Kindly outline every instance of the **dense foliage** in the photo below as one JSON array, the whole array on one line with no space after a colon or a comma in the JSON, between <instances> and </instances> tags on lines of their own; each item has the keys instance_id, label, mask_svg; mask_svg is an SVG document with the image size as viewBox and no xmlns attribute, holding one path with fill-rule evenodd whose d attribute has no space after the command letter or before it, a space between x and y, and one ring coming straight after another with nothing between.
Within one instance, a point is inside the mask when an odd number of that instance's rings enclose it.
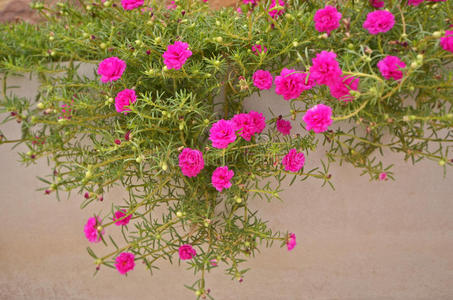
<instances>
[{"instance_id":1,"label":"dense foliage","mask_svg":"<svg viewBox=\"0 0 453 300\"><path fill-rule=\"evenodd\" d=\"M277 243L291 250L295 245L295 234L272 230L248 204L252 199L277 199L283 185L312 178L331 185L328 167L333 163L350 163L375 180L392 178L391 168L380 163L384 150L396 152L414 163L426 157L444 168L453 165L450 153L453 140L453 69L453 33L447 29L453 24L452 1L385 1L385 9L373 17L388 23L375 25L371 14L382 1L278 1L247 1L239 7L211 11L203 0L174 1L168 7L155 1L89 2L81 0L76 4L62 2L50 8L39 2L31 5L48 21L35 25L21 23L0 25L0 71L4 76L0 107L7 114L6 121L16 120L22 127L22 139L12 141L5 132L1 136L1 143L24 143L30 149L20 157L27 164L46 156L51 167L50 175L41 177L45 194L76 191L84 196L83 209L95 201L103 201L103 194L117 184L128 190L129 198L119 206L104 201L105 210L89 212L85 233L90 242L102 242L111 249L99 254L88 248L97 265L116 268L123 274L134 268L135 262L142 262L152 271L157 260L184 260L201 277L190 288L200 297L211 297L205 283L205 273L223 263L229 276L241 280L246 270L241 266L247 256L254 255L259 246ZM264 112L243 112L243 100L252 94L269 88L275 78L276 89L288 114L267 119L264 130L258 126ZM30 72L36 74L41 82L36 99L19 98L8 85L8 75ZM328 150L316 169L304 170L305 155L322 145ZM78 74L81 63L94 64L99 72L89 77ZM290 134L289 120L307 130L301 135ZM219 145L220 134L232 129L231 141ZM125 241L115 241L109 234L120 230ZM101 67L100 62L111 57L119 58L107 66ZM327 78L320 75L330 71L336 76ZM333 6L315 17L328 4Z\"/></svg>"}]
</instances>

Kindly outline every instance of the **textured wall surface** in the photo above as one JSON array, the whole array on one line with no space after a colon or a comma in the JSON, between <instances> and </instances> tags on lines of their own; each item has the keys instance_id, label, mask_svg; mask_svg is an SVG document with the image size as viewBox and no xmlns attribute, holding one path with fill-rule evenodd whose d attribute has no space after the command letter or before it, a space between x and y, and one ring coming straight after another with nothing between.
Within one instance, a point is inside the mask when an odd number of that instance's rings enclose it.
<instances>
[{"instance_id":1,"label":"textured wall surface","mask_svg":"<svg viewBox=\"0 0 453 300\"><path fill-rule=\"evenodd\" d=\"M389 155L385 162L395 162L396 182L371 182L350 166L334 166L331 171L336 191L320 186L320 182L313 180L297 183L282 194L283 202L252 201L253 207L258 208L274 229L289 230L297 234L298 246L291 252L278 247L263 249L262 253L247 263L252 269L241 284L222 275L222 266L212 271L207 280L207 285L218 300L244 300L248 299L279 300L321 300L334 299L357 300L380 300L384 299L429 300L453 299L453 189L451 172L443 179L441 167L434 162L423 162L415 166L402 162L400 155ZM191 272L186 270L183 263L181 267L160 263L161 270L151 277L140 263L126 278L115 271L104 267L96 277L92 277L95 267L92 260L85 250L88 245L83 233L83 226L87 218L97 211L109 209L111 203L119 200L126 195L120 188L106 195L103 203L80 210L82 195L74 195L58 203L53 195L47 196L35 190L41 183L34 177L50 173L43 159L29 168L19 165L17 152L7 145L0 145L0 185L1 189L0 216L2 227L0 234L0 299L20 300L25 299L98 299L102 300L143 299L192 299L192 293L184 288L182 284L191 284L194 278ZM265 112L270 105L276 114L288 111L288 103L268 92L261 99L254 97L248 100L247 106ZM21 85L20 94L28 96L34 95L37 83L24 78L8 79L9 85ZM0 127L10 140L20 135L19 126L12 123ZM319 166L318 156L312 154L307 157L307 168ZM93 247L98 254L110 252L100 244Z\"/></svg>"}]
</instances>

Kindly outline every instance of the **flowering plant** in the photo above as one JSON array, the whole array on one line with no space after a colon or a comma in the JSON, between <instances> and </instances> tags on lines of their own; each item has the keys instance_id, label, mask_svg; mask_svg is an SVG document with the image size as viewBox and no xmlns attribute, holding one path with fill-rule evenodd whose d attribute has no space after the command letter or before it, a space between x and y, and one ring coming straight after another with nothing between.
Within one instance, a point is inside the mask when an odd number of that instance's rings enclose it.
<instances>
[{"instance_id":1,"label":"flowering plant","mask_svg":"<svg viewBox=\"0 0 453 300\"><path fill-rule=\"evenodd\" d=\"M449 1L329 1L245 1L239 7L213 11L201 0L174 1L167 6L148 1L127 0L86 2L79 0L82 6L61 2L50 8L38 2L32 4L48 22L37 25L21 23L0 25L0 71L3 75L1 110L9 113L5 120L15 120L22 125L22 138L15 141L2 132L1 143L24 143L30 151L21 154L22 162L29 164L42 157L49 157L50 175L41 179L44 193L59 196L63 192L78 191L83 197L82 209L94 202L106 203L103 211L89 211L84 231L88 242L105 244L110 250L87 248L99 271L102 266L114 268L121 274L128 274L141 263L152 272L159 260L182 260L200 277L190 288L199 297L212 297L205 281L206 273L224 263L227 274L241 281L247 270L242 267L246 257L254 255L261 245L269 246L276 242L290 251L296 246L296 233L273 231L248 204L255 199L278 199L283 184L313 178L332 186L329 165L333 163L350 163L375 180L394 178L391 169L379 161L384 151L399 152L414 163L425 158L437 162L445 171L453 162L448 156L452 146L453 100L453 31L447 29L453 24L453 9ZM279 116L244 110L244 99L263 90L271 90L280 96L287 113ZM28 72L39 75L41 85L35 101L15 96L7 85L8 74ZM123 203L108 205L104 194L116 184L127 190L129 196ZM326 156L309 171L303 166L322 143ZM83 62L97 66L94 78L80 75L77 71ZM120 242L112 237L113 231L120 231L124 240ZM301 127L303 134L293 134L293 126Z\"/></svg>"}]
</instances>

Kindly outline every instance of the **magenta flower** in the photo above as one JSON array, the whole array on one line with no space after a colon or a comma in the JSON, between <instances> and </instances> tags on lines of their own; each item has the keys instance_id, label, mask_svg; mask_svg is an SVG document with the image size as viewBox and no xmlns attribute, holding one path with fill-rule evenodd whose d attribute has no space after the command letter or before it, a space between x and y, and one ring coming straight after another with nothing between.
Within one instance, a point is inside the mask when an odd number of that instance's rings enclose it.
<instances>
[{"instance_id":1,"label":"magenta flower","mask_svg":"<svg viewBox=\"0 0 453 300\"><path fill-rule=\"evenodd\" d=\"M326 131L333 121L331 117L332 117L332 110L330 107L323 104L318 104L308 110L303 117L303 120L306 124L306 128L308 131L312 130L316 133L321 133Z\"/></svg>"},{"instance_id":2,"label":"magenta flower","mask_svg":"<svg viewBox=\"0 0 453 300\"><path fill-rule=\"evenodd\" d=\"M115 266L119 272L121 274L125 274L130 271L134 269L135 265L134 261L135 257L133 253L127 252L123 252L118 256L116 257L115 262Z\"/></svg>"},{"instance_id":3,"label":"magenta flower","mask_svg":"<svg viewBox=\"0 0 453 300\"><path fill-rule=\"evenodd\" d=\"M278 120L277 118L276 124L277 130L284 135L289 135L292 128L291 122L280 118Z\"/></svg>"},{"instance_id":4,"label":"magenta flower","mask_svg":"<svg viewBox=\"0 0 453 300\"><path fill-rule=\"evenodd\" d=\"M227 166L217 167L216 169L213 173L211 179L212 184L216 189L216 190L220 192L224 189L228 189L233 185L230 181L234 175L234 171L230 170L229 170Z\"/></svg>"},{"instance_id":5,"label":"magenta flower","mask_svg":"<svg viewBox=\"0 0 453 300\"><path fill-rule=\"evenodd\" d=\"M294 233L290 233L289 238L287 241L287 247L288 251L289 251L293 250L296 245L297 245L296 240L296 235Z\"/></svg>"},{"instance_id":6,"label":"magenta flower","mask_svg":"<svg viewBox=\"0 0 453 300\"><path fill-rule=\"evenodd\" d=\"M342 14L338 12L336 8L328 5L324 9L320 9L314 14L315 29L320 32L325 32L329 34L330 34L330 32L336 29L340 26L339 22L342 16Z\"/></svg>"},{"instance_id":7,"label":"magenta flower","mask_svg":"<svg viewBox=\"0 0 453 300\"><path fill-rule=\"evenodd\" d=\"M211 259L210 262L211 266L215 267L219 265L218 264L217 259Z\"/></svg>"},{"instance_id":8,"label":"magenta flower","mask_svg":"<svg viewBox=\"0 0 453 300\"><path fill-rule=\"evenodd\" d=\"M162 56L163 56L164 60L164 64L166 65L168 69L172 69L179 70L184 65L186 61L193 53L188 49L189 46L186 42L176 41L174 44L168 45L167 49Z\"/></svg>"},{"instance_id":9,"label":"magenta flower","mask_svg":"<svg viewBox=\"0 0 453 300\"><path fill-rule=\"evenodd\" d=\"M423 0L408 0L408 4L413 6L417 6L423 2L425 1Z\"/></svg>"},{"instance_id":10,"label":"magenta flower","mask_svg":"<svg viewBox=\"0 0 453 300\"><path fill-rule=\"evenodd\" d=\"M252 6L256 6L260 0L243 0L243 4L251 4Z\"/></svg>"},{"instance_id":11,"label":"magenta flower","mask_svg":"<svg viewBox=\"0 0 453 300\"><path fill-rule=\"evenodd\" d=\"M303 168L305 161L305 157L303 153L301 152L297 152L297 150L293 148L289 152L289 153L284 156L282 160L282 164L285 168L286 171L294 172L298 172L299 170Z\"/></svg>"},{"instance_id":12,"label":"magenta flower","mask_svg":"<svg viewBox=\"0 0 453 300\"><path fill-rule=\"evenodd\" d=\"M406 64L397 57L395 56L388 56L378 62L377 66L379 69L383 77L388 80L392 78L395 80L399 80L403 77L403 73L402 71L406 66Z\"/></svg>"},{"instance_id":13,"label":"magenta flower","mask_svg":"<svg viewBox=\"0 0 453 300\"><path fill-rule=\"evenodd\" d=\"M204 167L204 162L202 152L198 150L189 148L184 148L182 152L180 153L179 158L179 165L183 174L188 177L194 177L198 175Z\"/></svg>"},{"instance_id":14,"label":"magenta flower","mask_svg":"<svg viewBox=\"0 0 453 300\"><path fill-rule=\"evenodd\" d=\"M167 5L167 9L170 10L174 10L178 7L177 6L175 1L171 1L169 5Z\"/></svg>"},{"instance_id":15,"label":"magenta flower","mask_svg":"<svg viewBox=\"0 0 453 300\"><path fill-rule=\"evenodd\" d=\"M99 64L98 69L97 71L100 76L101 74L101 81L105 83L108 82L115 81L121 78L122 75L126 67L126 63L122 60L116 57L111 57L106 59L105 59Z\"/></svg>"},{"instance_id":16,"label":"magenta flower","mask_svg":"<svg viewBox=\"0 0 453 300\"><path fill-rule=\"evenodd\" d=\"M370 0L370 4L374 7L377 8L381 8L385 6L385 2L382 0Z\"/></svg>"},{"instance_id":17,"label":"magenta flower","mask_svg":"<svg viewBox=\"0 0 453 300\"><path fill-rule=\"evenodd\" d=\"M352 90L358 91L359 79L351 76L343 76L339 78L339 80L329 86L331 94L331 95L339 100L346 102L352 101L354 98L350 93L351 89Z\"/></svg>"},{"instance_id":18,"label":"magenta flower","mask_svg":"<svg viewBox=\"0 0 453 300\"><path fill-rule=\"evenodd\" d=\"M367 29L371 35L375 35L380 33L384 33L392 29L395 23L395 19L394 15L390 12L385 10L377 10L368 14L366 19L363 25L363 28Z\"/></svg>"},{"instance_id":19,"label":"magenta flower","mask_svg":"<svg viewBox=\"0 0 453 300\"><path fill-rule=\"evenodd\" d=\"M101 218L97 216L98 217L92 217L88 219L86 225L85 223L84 231L85 235L89 242L93 243L97 243L101 240L101 236L105 233L105 230L100 231L98 230L99 228L98 227L102 228L102 222Z\"/></svg>"},{"instance_id":20,"label":"magenta flower","mask_svg":"<svg viewBox=\"0 0 453 300\"><path fill-rule=\"evenodd\" d=\"M267 48L264 45L256 44L251 47L252 52L256 55L258 55L263 52L265 53L267 52Z\"/></svg>"},{"instance_id":21,"label":"magenta flower","mask_svg":"<svg viewBox=\"0 0 453 300\"><path fill-rule=\"evenodd\" d=\"M449 31L447 30L445 34L445 36L440 39L440 43L441 47L445 50L453 53L453 31Z\"/></svg>"},{"instance_id":22,"label":"magenta flower","mask_svg":"<svg viewBox=\"0 0 453 300\"><path fill-rule=\"evenodd\" d=\"M123 6L124 10L132 10L143 5L144 4L144 0L121 0L122 8Z\"/></svg>"},{"instance_id":23,"label":"magenta flower","mask_svg":"<svg viewBox=\"0 0 453 300\"><path fill-rule=\"evenodd\" d=\"M275 19L282 15L285 11L285 9L283 8L275 8L277 5L277 4L276 0L272 0L271 4L269 7L268 12L271 17ZM283 7L285 6L285 2L282 0L278 0L278 5L278 6Z\"/></svg>"},{"instance_id":24,"label":"magenta flower","mask_svg":"<svg viewBox=\"0 0 453 300\"><path fill-rule=\"evenodd\" d=\"M258 89L262 90L266 90L271 88L273 82L273 78L270 72L265 70L257 70L253 75L252 80L253 78L253 83Z\"/></svg>"},{"instance_id":25,"label":"magenta flower","mask_svg":"<svg viewBox=\"0 0 453 300\"><path fill-rule=\"evenodd\" d=\"M179 252L179 256L181 260L187 260L191 259L197 255L196 250L189 244L185 244L180 246L178 252Z\"/></svg>"},{"instance_id":26,"label":"magenta flower","mask_svg":"<svg viewBox=\"0 0 453 300\"><path fill-rule=\"evenodd\" d=\"M124 114L127 114L127 112L132 110L127 106L130 106L131 104L136 102L136 95L134 90L130 89L125 89L121 91L120 91L115 98L115 107L117 112L124 112Z\"/></svg>"},{"instance_id":27,"label":"magenta flower","mask_svg":"<svg viewBox=\"0 0 453 300\"><path fill-rule=\"evenodd\" d=\"M229 144L234 142L236 139L236 127L234 122L221 119L212 125L210 132L209 140L211 140L213 148L223 149L227 148Z\"/></svg>"},{"instance_id":28,"label":"magenta flower","mask_svg":"<svg viewBox=\"0 0 453 300\"><path fill-rule=\"evenodd\" d=\"M385 172L383 172L379 174L379 180L383 181L386 180L387 180L387 173Z\"/></svg>"},{"instance_id":29,"label":"magenta flower","mask_svg":"<svg viewBox=\"0 0 453 300\"><path fill-rule=\"evenodd\" d=\"M253 111L250 111L249 114L252 120L252 121L254 128L254 132L257 133L261 133L265 128L266 127L266 123L264 115L261 113Z\"/></svg>"},{"instance_id":30,"label":"magenta flower","mask_svg":"<svg viewBox=\"0 0 453 300\"><path fill-rule=\"evenodd\" d=\"M311 59L313 64L310 69L310 76L319 84L331 85L338 81L340 76L342 75L342 71L336 58L338 56L333 52L323 51L317 54L315 58Z\"/></svg>"},{"instance_id":31,"label":"magenta flower","mask_svg":"<svg viewBox=\"0 0 453 300\"><path fill-rule=\"evenodd\" d=\"M251 116L250 115L245 113L240 113L242 114L237 114L232 118L232 122L233 122L235 126L235 130L240 132L240 136L244 138L245 140L250 141L252 136L255 134L255 126Z\"/></svg>"},{"instance_id":32,"label":"magenta flower","mask_svg":"<svg viewBox=\"0 0 453 300\"><path fill-rule=\"evenodd\" d=\"M283 96L284 100L297 99L303 91L308 90L312 88L314 83L310 74L310 76L306 73L299 72L293 69L284 68L281 72L280 76L276 76L275 81L276 88L275 91L278 94Z\"/></svg>"},{"instance_id":33,"label":"magenta flower","mask_svg":"<svg viewBox=\"0 0 453 300\"><path fill-rule=\"evenodd\" d=\"M126 209L122 209L115 212L114 215L113 221L115 221L115 225L119 226L128 224L132 216L132 214L125 217L127 215L127 211ZM123 218L124 217L126 218Z\"/></svg>"}]
</instances>

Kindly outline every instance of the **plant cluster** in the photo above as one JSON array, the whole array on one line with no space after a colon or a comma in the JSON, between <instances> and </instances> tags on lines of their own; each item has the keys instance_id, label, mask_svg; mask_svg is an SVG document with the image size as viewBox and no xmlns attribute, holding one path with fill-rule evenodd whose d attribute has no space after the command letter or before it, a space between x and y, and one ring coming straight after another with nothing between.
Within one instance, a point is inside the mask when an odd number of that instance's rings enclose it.
<instances>
[{"instance_id":1,"label":"plant cluster","mask_svg":"<svg viewBox=\"0 0 453 300\"><path fill-rule=\"evenodd\" d=\"M176 0L167 5L154 1L132 0L79 2L61 2L52 7L36 1L31 5L48 21L37 25L22 23L0 25L0 73L4 74L0 111L8 113L5 120L21 123L22 135L17 141L1 133L1 143L25 144L30 151L20 154L22 162L29 165L46 156L51 169L48 176L40 176L45 194L78 193L83 197L82 209L94 202L103 202L104 210L90 212L84 231L89 242L105 244L110 250L87 248L99 271L102 266L116 268L122 275L132 271L138 261L153 273L159 260L184 261L200 278L189 287L200 298L212 297L204 279L208 272L224 263L227 275L242 282L246 270L242 264L262 246L270 246L275 242L291 251L296 245L296 233L273 231L248 204L252 201L278 199L283 186L298 180L316 179L333 187L328 169L332 163L350 163L374 180L394 178L390 168L381 162L384 151L398 152L413 163L428 158L445 169L452 165L453 119L453 28L453 9L451 1L374 1L244 0L240 6L213 11L201 0ZM275 90L287 111L286 115L244 110L244 99L263 90ZM8 75L35 73L41 82L36 99L19 98L8 85ZM129 193L119 206L104 198L105 193L117 184ZM327 149L323 159L311 171L303 167L310 153L320 148ZM94 76L83 76L77 71L82 64L95 65ZM110 234L121 231L123 241L115 240ZM293 126L303 129L304 134L293 134Z\"/></svg>"}]
</instances>

